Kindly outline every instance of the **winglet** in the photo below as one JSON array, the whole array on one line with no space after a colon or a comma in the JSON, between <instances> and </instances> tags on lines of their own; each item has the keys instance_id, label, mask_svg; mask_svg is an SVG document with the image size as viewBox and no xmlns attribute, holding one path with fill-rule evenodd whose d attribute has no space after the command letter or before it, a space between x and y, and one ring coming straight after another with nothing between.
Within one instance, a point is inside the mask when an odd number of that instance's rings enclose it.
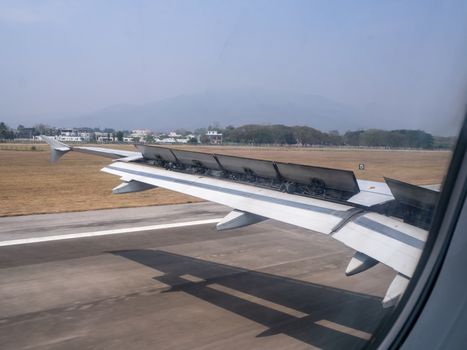
<instances>
[{"instance_id":1,"label":"winglet","mask_svg":"<svg viewBox=\"0 0 467 350\"><path fill-rule=\"evenodd\" d=\"M58 161L63 155L71 150L71 147L59 141L52 137L41 135L41 139L43 140L50 146L51 150L51 162L54 163Z\"/></svg>"}]
</instances>

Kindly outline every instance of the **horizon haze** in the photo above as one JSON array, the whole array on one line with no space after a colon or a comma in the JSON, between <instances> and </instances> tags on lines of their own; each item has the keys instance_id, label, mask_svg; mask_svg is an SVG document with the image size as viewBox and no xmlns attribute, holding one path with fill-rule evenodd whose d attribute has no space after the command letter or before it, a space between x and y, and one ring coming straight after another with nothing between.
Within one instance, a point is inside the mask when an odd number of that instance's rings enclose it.
<instances>
[{"instance_id":1,"label":"horizon haze","mask_svg":"<svg viewBox=\"0 0 467 350\"><path fill-rule=\"evenodd\" d=\"M112 2L0 1L0 42L3 48L0 60L0 119L13 127L42 122L57 126L98 126L118 128L148 127L165 131L177 127L190 129L217 122L224 126L256 123L265 124L307 125L326 131L335 129L342 131L364 128L399 129L421 129L439 135L451 135L456 132L465 112L467 89L467 3L460 1L438 2L417 0L412 2L378 2L292 1L288 2L248 1L231 2L162 1Z\"/></svg>"}]
</instances>

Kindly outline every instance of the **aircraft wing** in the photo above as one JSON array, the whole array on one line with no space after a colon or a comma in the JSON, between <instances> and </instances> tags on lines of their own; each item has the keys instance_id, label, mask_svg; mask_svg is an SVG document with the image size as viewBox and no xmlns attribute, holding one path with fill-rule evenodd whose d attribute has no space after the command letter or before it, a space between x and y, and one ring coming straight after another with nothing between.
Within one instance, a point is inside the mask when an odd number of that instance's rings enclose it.
<instances>
[{"instance_id":1,"label":"aircraft wing","mask_svg":"<svg viewBox=\"0 0 467 350\"><path fill-rule=\"evenodd\" d=\"M389 287L383 302L384 307L393 306L399 299L413 274L427 237L431 217L437 197L436 191L390 179L383 183L356 180L353 172L341 170L189 151L146 145L137 147L142 151L132 155L118 154L125 157L103 168L104 172L119 176L123 182L112 191L119 194L160 187L179 192L224 205L234 209L216 225L219 230L227 230L253 224L269 218L329 235L357 251L346 269L347 276L362 272L380 262L394 269L398 273ZM63 148L69 146L54 144L52 148Z\"/></svg>"},{"instance_id":2,"label":"aircraft wing","mask_svg":"<svg viewBox=\"0 0 467 350\"><path fill-rule=\"evenodd\" d=\"M124 159L124 161L130 160L133 161L142 158L142 154L139 152L122 150L99 147L71 146L63 143L50 136L41 136L42 140L44 140L51 148L52 156L50 161L54 162L58 161L61 156L70 151L73 151L101 156L109 158L118 159Z\"/></svg>"}]
</instances>

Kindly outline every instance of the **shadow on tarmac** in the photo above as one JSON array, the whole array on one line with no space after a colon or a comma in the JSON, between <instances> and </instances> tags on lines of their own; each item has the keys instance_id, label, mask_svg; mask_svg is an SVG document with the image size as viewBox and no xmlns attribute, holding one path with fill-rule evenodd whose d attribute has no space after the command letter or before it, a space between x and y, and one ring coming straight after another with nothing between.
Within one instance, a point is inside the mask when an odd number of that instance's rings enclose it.
<instances>
[{"instance_id":1,"label":"shadow on tarmac","mask_svg":"<svg viewBox=\"0 0 467 350\"><path fill-rule=\"evenodd\" d=\"M167 292L182 291L224 309L268 327L268 329L256 336L261 337L282 333L316 347L328 349L340 349L361 348L367 341L354 335L345 328L333 329L325 325L332 323L368 333L372 333L389 310L381 307L381 299L376 297L260 272L230 266L158 250L128 250L110 252L162 272L163 276L153 278L170 286ZM187 281L186 275L195 277L196 281ZM222 287L213 289L213 285ZM258 303L258 298L265 302ZM239 292L232 294L232 290Z\"/></svg>"}]
</instances>

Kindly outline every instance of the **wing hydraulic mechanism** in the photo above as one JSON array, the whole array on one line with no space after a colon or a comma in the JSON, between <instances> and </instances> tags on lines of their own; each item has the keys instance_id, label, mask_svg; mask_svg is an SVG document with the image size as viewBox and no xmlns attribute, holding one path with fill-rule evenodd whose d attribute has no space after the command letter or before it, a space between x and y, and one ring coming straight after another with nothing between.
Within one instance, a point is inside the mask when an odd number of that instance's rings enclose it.
<instances>
[{"instance_id":1,"label":"wing hydraulic mechanism","mask_svg":"<svg viewBox=\"0 0 467 350\"><path fill-rule=\"evenodd\" d=\"M101 170L120 177L123 183L112 190L114 194L121 194L135 192L160 187L194 196L230 207L232 211L216 225L219 231L243 227L269 219L273 219L329 235L356 251L348 264L345 274L351 276L366 271L380 262L396 270L396 276L388 288L382 304L388 307L396 304L405 290L415 269L425 242L438 196L437 191L387 178L383 183L356 179L352 171L192 151L149 145L137 145L138 151L133 152L94 147L71 147L50 138L44 137L52 149L52 160L56 161L68 151L76 151L114 158L113 162Z\"/></svg>"}]
</instances>

